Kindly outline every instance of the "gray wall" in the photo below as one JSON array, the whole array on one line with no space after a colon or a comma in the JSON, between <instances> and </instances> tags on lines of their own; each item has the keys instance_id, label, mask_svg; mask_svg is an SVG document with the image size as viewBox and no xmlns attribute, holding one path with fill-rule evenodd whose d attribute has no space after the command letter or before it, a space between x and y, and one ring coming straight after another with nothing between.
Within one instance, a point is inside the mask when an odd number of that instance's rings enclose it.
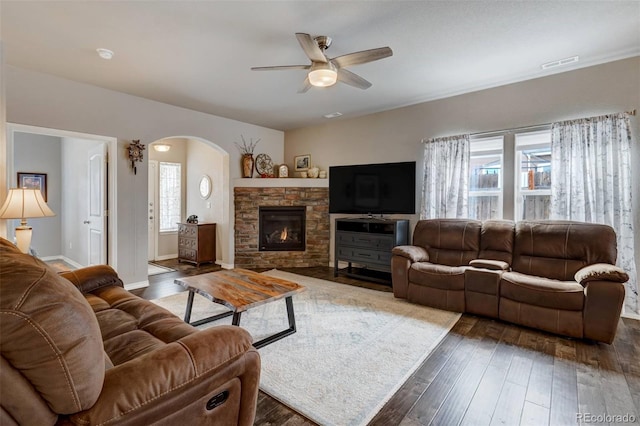
<instances>
[{"instance_id":1,"label":"gray wall","mask_svg":"<svg viewBox=\"0 0 640 426\"><path fill-rule=\"evenodd\" d=\"M16 132L14 150L14 169L16 173L10 179L10 187L17 187L17 172L34 172L47 174L47 204L57 216L42 218L28 219L28 223L33 229L31 247L42 257L58 256L62 254L62 231L61 221L62 195L61 138L50 136ZM15 227L19 225L20 220L10 220L8 224L7 234L9 239L13 240Z\"/></svg>"},{"instance_id":2,"label":"gray wall","mask_svg":"<svg viewBox=\"0 0 640 426\"><path fill-rule=\"evenodd\" d=\"M259 146L261 152L268 152L276 163L283 163L284 137L283 132L173 106L45 74L5 65L4 70L6 81L6 118L8 122L117 138L116 162L116 184L117 210L111 213L117 215L117 258L115 264L122 279L129 284L147 281L147 168L148 150L145 151L145 161L138 164L138 174L134 175L127 157L127 147L132 139L140 139L144 145L168 137L189 137L203 140L216 145L229 155L229 186L232 178L240 177L240 155L234 144L242 135L246 138L261 139ZM224 244L217 250L225 264L233 264L233 228L227 227L218 230ZM225 206L233 218L233 192L229 187Z\"/></svg>"}]
</instances>

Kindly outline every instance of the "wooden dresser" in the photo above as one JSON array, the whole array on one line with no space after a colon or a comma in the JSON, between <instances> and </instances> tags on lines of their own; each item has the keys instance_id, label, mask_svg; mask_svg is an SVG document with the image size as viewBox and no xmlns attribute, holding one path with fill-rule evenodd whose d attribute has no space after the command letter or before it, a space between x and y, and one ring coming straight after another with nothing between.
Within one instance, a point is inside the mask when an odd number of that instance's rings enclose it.
<instances>
[{"instance_id":1,"label":"wooden dresser","mask_svg":"<svg viewBox=\"0 0 640 426\"><path fill-rule=\"evenodd\" d=\"M196 224L190 223L178 223L178 261L193 263L198 266L202 263L214 263L216 259L216 223L200 223Z\"/></svg>"}]
</instances>

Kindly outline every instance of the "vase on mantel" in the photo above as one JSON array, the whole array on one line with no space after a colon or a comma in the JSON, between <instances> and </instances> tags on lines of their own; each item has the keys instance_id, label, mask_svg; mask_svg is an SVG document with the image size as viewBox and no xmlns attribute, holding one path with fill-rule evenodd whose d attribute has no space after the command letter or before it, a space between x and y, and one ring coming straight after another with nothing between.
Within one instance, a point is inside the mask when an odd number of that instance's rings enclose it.
<instances>
[{"instance_id":1,"label":"vase on mantel","mask_svg":"<svg viewBox=\"0 0 640 426\"><path fill-rule=\"evenodd\" d=\"M254 164L254 159L252 154L243 154L242 157L242 177L245 178L252 178L253 174Z\"/></svg>"}]
</instances>

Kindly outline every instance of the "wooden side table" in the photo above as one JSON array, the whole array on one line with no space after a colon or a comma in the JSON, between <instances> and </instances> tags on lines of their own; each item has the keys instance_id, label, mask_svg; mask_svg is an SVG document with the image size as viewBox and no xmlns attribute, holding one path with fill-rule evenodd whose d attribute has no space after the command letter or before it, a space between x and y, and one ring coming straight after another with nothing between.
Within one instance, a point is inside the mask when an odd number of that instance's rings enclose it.
<instances>
[{"instance_id":1,"label":"wooden side table","mask_svg":"<svg viewBox=\"0 0 640 426\"><path fill-rule=\"evenodd\" d=\"M192 263L198 266L202 263L214 263L216 259L216 223L178 223L178 261Z\"/></svg>"}]
</instances>

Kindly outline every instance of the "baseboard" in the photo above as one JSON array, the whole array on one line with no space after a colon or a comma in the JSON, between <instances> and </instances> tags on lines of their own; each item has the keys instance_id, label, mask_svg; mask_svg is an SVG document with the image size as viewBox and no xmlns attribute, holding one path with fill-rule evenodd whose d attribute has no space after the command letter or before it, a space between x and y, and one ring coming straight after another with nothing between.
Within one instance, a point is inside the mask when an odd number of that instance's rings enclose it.
<instances>
[{"instance_id":1,"label":"baseboard","mask_svg":"<svg viewBox=\"0 0 640 426\"><path fill-rule=\"evenodd\" d=\"M159 261L164 260L174 259L178 257L178 256L177 252L176 254L172 254L168 255L157 256L155 260ZM154 261L149 261L152 262Z\"/></svg>"},{"instance_id":2,"label":"baseboard","mask_svg":"<svg viewBox=\"0 0 640 426\"><path fill-rule=\"evenodd\" d=\"M143 281L132 283L125 284L124 287L125 289L130 291L131 290L148 287L149 286L149 282L150 281L147 280Z\"/></svg>"},{"instance_id":3,"label":"baseboard","mask_svg":"<svg viewBox=\"0 0 640 426\"><path fill-rule=\"evenodd\" d=\"M216 260L216 262L215 263L219 265L224 269L225 269L229 270L234 268L234 264L231 264L225 263L221 261Z\"/></svg>"},{"instance_id":4,"label":"baseboard","mask_svg":"<svg viewBox=\"0 0 640 426\"><path fill-rule=\"evenodd\" d=\"M626 318L640 321L640 315L631 313L622 313L621 316L622 318Z\"/></svg>"},{"instance_id":5,"label":"baseboard","mask_svg":"<svg viewBox=\"0 0 640 426\"><path fill-rule=\"evenodd\" d=\"M39 258L43 261L60 260L61 260L77 269L83 268L84 266L62 255L57 255L53 256L48 256Z\"/></svg>"}]
</instances>

